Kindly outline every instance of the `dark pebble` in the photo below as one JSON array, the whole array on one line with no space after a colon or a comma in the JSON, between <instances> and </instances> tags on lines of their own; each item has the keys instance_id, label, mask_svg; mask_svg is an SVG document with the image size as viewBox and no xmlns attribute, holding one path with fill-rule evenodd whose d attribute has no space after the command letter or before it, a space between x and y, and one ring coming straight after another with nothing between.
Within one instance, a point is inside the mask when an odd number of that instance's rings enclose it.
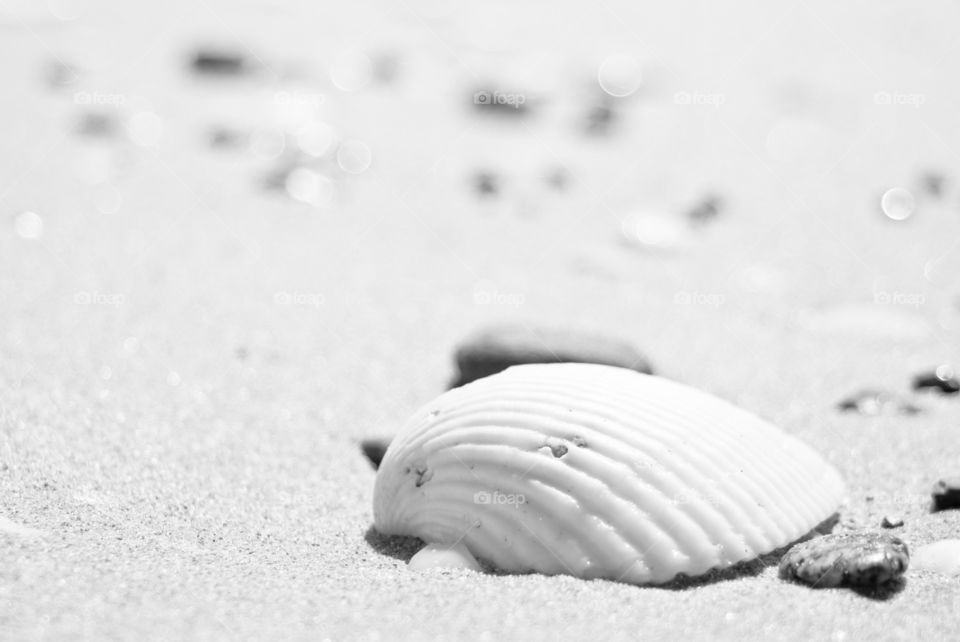
<instances>
[{"instance_id":1,"label":"dark pebble","mask_svg":"<svg viewBox=\"0 0 960 642\"><path fill-rule=\"evenodd\" d=\"M115 116L109 113L93 112L89 112L81 115L77 127L77 132L82 135L92 137L110 137L117 133L119 129L119 125Z\"/></svg>"},{"instance_id":2,"label":"dark pebble","mask_svg":"<svg viewBox=\"0 0 960 642\"><path fill-rule=\"evenodd\" d=\"M709 195L701 200L688 211L687 216L695 223L705 223L716 218L720 212L722 207L722 200L718 197L714 195Z\"/></svg>"},{"instance_id":3,"label":"dark pebble","mask_svg":"<svg viewBox=\"0 0 960 642\"><path fill-rule=\"evenodd\" d=\"M587 114L586 123L586 132L593 134L607 134L616 120L616 112L611 104L604 102L591 108Z\"/></svg>"},{"instance_id":4,"label":"dark pebble","mask_svg":"<svg viewBox=\"0 0 960 642\"><path fill-rule=\"evenodd\" d=\"M548 172L545 177L547 184L558 191L563 190L568 186L570 179L568 171L562 167L557 167Z\"/></svg>"},{"instance_id":5,"label":"dark pebble","mask_svg":"<svg viewBox=\"0 0 960 642\"><path fill-rule=\"evenodd\" d=\"M220 76L239 76L251 71L250 64L242 52L207 49L201 49L192 54L191 67L197 74Z\"/></svg>"},{"instance_id":6,"label":"dark pebble","mask_svg":"<svg viewBox=\"0 0 960 642\"><path fill-rule=\"evenodd\" d=\"M75 83L79 78L79 72L76 67L68 63L58 59L49 63L46 68L45 76L47 85L52 88L59 88L69 86Z\"/></svg>"},{"instance_id":7,"label":"dark pebble","mask_svg":"<svg viewBox=\"0 0 960 642\"><path fill-rule=\"evenodd\" d=\"M361 448L363 453L370 462L375 470L377 470L384 456L389 445L390 441L386 439L368 439L361 442Z\"/></svg>"},{"instance_id":8,"label":"dark pebble","mask_svg":"<svg viewBox=\"0 0 960 642\"><path fill-rule=\"evenodd\" d=\"M211 147L223 149L240 147L246 143L247 136L240 131L218 126L211 129L208 135L208 140Z\"/></svg>"},{"instance_id":9,"label":"dark pebble","mask_svg":"<svg viewBox=\"0 0 960 642\"><path fill-rule=\"evenodd\" d=\"M945 176L940 173L934 171L930 171L922 174L920 178L921 184L925 192L932 197L937 198L943 196L944 186L946 180Z\"/></svg>"},{"instance_id":10,"label":"dark pebble","mask_svg":"<svg viewBox=\"0 0 960 642\"><path fill-rule=\"evenodd\" d=\"M898 579L907 569L909 562L909 554L907 546L902 540L889 534L868 532L852 532L826 535L797 544L784 555L780 562L779 571L782 578L803 582L817 588L845 586L867 588L877 587Z\"/></svg>"},{"instance_id":11,"label":"dark pebble","mask_svg":"<svg viewBox=\"0 0 960 642\"><path fill-rule=\"evenodd\" d=\"M922 373L915 376L913 382L913 388L916 390L935 390L945 394L955 394L960 392L960 380L958 380L952 367L945 365L940 365L933 372Z\"/></svg>"},{"instance_id":12,"label":"dark pebble","mask_svg":"<svg viewBox=\"0 0 960 642\"><path fill-rule=\"evenodd\" d=\"M893 528L898 528L904 525L904 520L898 516L893 516L887 515L882 518L881 525L884 528L890 529Z\"/></svg>"},{"instance_id":13,"label":"dark pebble","mask_svg":"<svg viewBox=\"0 0 960 642\"><path fill-rule=\"evenodd\" d=\"M864 389L839 402L837 408L844 411L857 412L865 416L894 415L913 415L921 412L921 408L915 405L909 401L894 393L877 389Z\"/></svg>"},{"instance_id":14,"label":"dark pebble","mask_svg":"<svg viewBox=\"0 0 960 642\"><path fill-rule=\"evenodd\" d=\"M505 325L492 327L479 332L465 340L456 350L455 359L460 372L451 387L457 387L478 379L498 373L514 365L540 363L554 363L571 362L603 364L631 369L643 373L652 373L652 368L647 358L627 342L587 333L549 328L529 328L519 325Z\"/></svg>"},{"instance_id":15,"label":"dark pebble","mask_svg":"<svg viewBox=\"0 0 960 642\"><path fill-rule=\"evenodd\" d=\"M932 494L934 506L934 510L938 511L943 510L960 508L960 477L952 477L939 480L934 486Z\"/></svg>"},{"instance_id":16,"label":"dark pebble","mask_svg":"<svg viewBox=\"0 0 960 642\"><path fill-rule=\"evenodd\" d=\"M472 180L474 189L478 195L486 197L496 195L499 191L499 181L497 176L491 172L483 171L479 171L474 175Z\"/></svg>"}]
</instances>

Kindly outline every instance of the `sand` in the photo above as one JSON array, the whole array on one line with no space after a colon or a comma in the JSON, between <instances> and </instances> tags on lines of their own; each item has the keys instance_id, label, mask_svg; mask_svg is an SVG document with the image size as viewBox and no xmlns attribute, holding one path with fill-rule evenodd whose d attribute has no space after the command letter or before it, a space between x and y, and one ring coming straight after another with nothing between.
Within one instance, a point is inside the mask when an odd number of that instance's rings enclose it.
<instances>
[{"instance_id":1,"label":"sand","mask_svg":"<svg viewBox=\"0 0 960 642\"><path fill-rule=\"evenodd\" d=\"M959 358L960 189L949 180L939 200L923 193L919 173L932 168L951 176L960 148L954 6L895 3L643 7L624 2L576 7L479 3L454 16L440 3L371 3L335 9L217 1L136 7L92 2L66 22L24 2L1 16L0 322L0 639L741 639L818 640L953 639L960 624L960 582L929 572L909 572L903 589L880 600L848 590L813 590L778 580L774 558L745 572L676 590L561 577L479 575L468 571L407 572L411 548L383 542L371 531L374 472L359 451L361 438L391 434L407 415L446 388L457 341L490 322L560 323L623 337L648 354L658 372L736 402L809 442L842 472L850 487L842 527L875 527L889 511L905 517L902 536L912 547L958 534L960 511L929 514L929 490L938 477L960 471L960 399L916 397L923 414L874 418L837 413L837 400L868 385L907 393L913 373ZM261 188L278 162L243 149L209 149L210 127L223 124L246 132L296 120L302 104L373 151L370 169L354 175L331 167L336 193L319 208ZM710 190L724 197L722 214L676 252L646 253L623 243L621 220L632 211L680 214ZM620 51L642 61L645 82L607 138L580 132L603 58ZM205 42L239 44L262 61L254 78L202 80L185 68L192 47ZM399 55L396 81L349 93L332 86L326 66L340 65L339 84L364 74L353 50ZM479 86L531 92L529 118L480 119L470 99ZM906 221L886 220L877 207L881 194L898 185L916 194L917 208ZM77 134L78 118L90 110L115 115L121 131L105 139ZM481 200L470 189L474 169L499 172L503 191ZM75 84L50 89L44 76L58 58L82 69ZM558 192L542 180L556 165L569 169L570 188Z\"/></svg>"}]
</instances>

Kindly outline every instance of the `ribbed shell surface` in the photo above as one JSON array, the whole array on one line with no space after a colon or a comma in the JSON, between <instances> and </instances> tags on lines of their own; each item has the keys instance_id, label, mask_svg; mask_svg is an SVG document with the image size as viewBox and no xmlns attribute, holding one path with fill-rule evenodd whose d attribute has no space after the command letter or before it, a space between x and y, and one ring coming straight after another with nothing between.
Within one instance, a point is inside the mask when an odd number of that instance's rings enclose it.
<instances>
[{"instance_id":1,"label":"ribbed shell surface","mask_svg":"<svg viewBox=\"0 0 960 642\"><path fill-rule=\"evenodd\" d=\"M667 582L680 573L694 576L756 557L796 540L833 514L841 500L845 486L838 472L808 446L769 423L718 398L676 382L615 367L583 364L520 365L446 393L417 411L390 445L378 471L374 496L375 527L382 533L415 536L432 543L465 543L471 553L506 571L572 575L642 584Z\"/></svg>"}]
</instances>

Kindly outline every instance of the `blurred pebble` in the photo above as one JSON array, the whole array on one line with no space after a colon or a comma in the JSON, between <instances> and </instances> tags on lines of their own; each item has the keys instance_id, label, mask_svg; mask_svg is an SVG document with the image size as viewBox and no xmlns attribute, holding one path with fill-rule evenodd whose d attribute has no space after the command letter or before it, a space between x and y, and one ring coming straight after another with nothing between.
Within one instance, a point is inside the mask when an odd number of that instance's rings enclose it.
<instances>
[{"instance_id":1,"label":"blurred pebble","mask_svg":"<svg viewBox=\"0 0 960 642\"><path fill-rule=\"evenodd\" d=\"M953 576L960 575L960 539L947 539L931 543L920 547L914 550L911 564L914 569L926 570Z\"/></svg>"},{"instance_id":2,"label":"blurred pebble","mask_svg":"<svg viewBox=\"0 0 960 642\"><path fill-rule=\"evenodd\" d=\"M451 387L458 387L477 379L498 373L514 365L538 363L560 363L569 362L602 364L621 367L648 374L653 370L647 358L627 342L599 335L569 330L519 325L499 325L483 329L470 336L457 346L454 356L459 372Z\"/></svg>"},{"instance_id":3,"label":"blurred pebble","mask_svg":"<svg viewBox=\"0 0 960 642\"><path fill-rule=\"evenodd\" d=\"M952 477L938 480L933 489L932 494L934 509L936 511L952 509L960 509L960 477Z\"/></svg>"},{"instance_id":4,"label":"blurred pebble","mask_svg":"<svg viewBox=\"0 0 960 642\"><path fill-rule=\"evenodd\" d=\"M17 216L14 222L15 232L23 239L35 240L42 237L44 225L41 217L33 211L24 211Z\"/></svg>"},{"instance_id":5,"label":"blurred pebble","mask_svg":"<svg viewBox=\"0 0 960 642\"><path fill-rule=\"evenodd\" d=\"M722 200L716 195L708 194L695 205L687 212L687 216L695 223L705 223L714 219L720 212L722 204Z\"/></svg>"},{"instance_id":6,"label":"blurred pebble","mask_svg":"<svg viewBox=\"0 0 960 642\"><path fill-rule=\"evenodd\" d=\"M800 581L817 588L847 586L871 588L885 584L900 577L907 569L909 562L909 552L906 544L898 538L888 534L865 532L854 532L825 535L797 544L782 557L779 567L779 573L782 578Z\"/></svg>"},{"instance_id":7,"label":"blurred pebble","mask_svg":"<svg viewBox=\"0 0 960 642\"><path fill-rule=\"evenodd\" d=\"M497 176L491 172L487 171L477 171L472 178L473 187L477 194L483 197L496 195L499 191L499 180Z\"/></svg>"},{"instance_id":8,"label":"blurred pebble","mask_svg":"<svg viewBox=\"0 0 960 642\"><path fill-rule=\"evenodd\" d=\"M935 171L929 171L924 173L920 177L920 182L923 189L926 194L934 198L940 198L943 194L946 179L944 175Z\"/></svg>"},{"instance_id":9,"label":"blurred pebble","mask_svg":"<svg viewBox=\"0 0 960 642\"><path fill-rule=\"evenodd\" d=\"M74 84L79 78L79 70L74 66L62 60L58 59L49 62L46 66L45 73L45 79L48 86L52 88L59 88L68 86Z\"/></svg>"},{"instance_id":10,"label":"blurred pebble","mask_svg":"<svg viewBox=\"0 0 960 642\"><path fill-rule=\"evenodd\" d=\"M237 148L242 146L246 140L245 134L238 130L229 128L222 126L216 126L211 128L208 134L208 142L211 147L218 149L222 149Z\"/></svg>"},{"instance_id":11,"label":"blurred pebble","mask_svg":"<svg viewBox=\"0 0 960 642\"><path fill-rule=\"evenodd\" d=\"M837 405L838 409L845 411L854 411L867 416L892 415L913 415L921 412L921 408L894 393L877 389L864 389L841 401Z\"/></svg>"},{"instance_id":12,"label":"blurred pebble","mask_svg":"<svg viewBox=\"0 0 960 642\"><path fill-rule=\"evenodd\" d=\"M952 367L948 365L940 365L932 372L922 373L915 376L913 382L913 388L916 390L935 390L945 394L957 394L960 390L960 383Z\"/></svg>"},{"instance_id":13,"label":"blurred pebble","mask_svg":"<svg viewBox=\"0 0 960 642\"><path fill-rule=\"evenodd\" d=\"M896 221L907 220L913 213L915 205L915 200L912 194L908 190L898 187L887 190L881 198L881 211L889 218Z\"/></svg>"},{"instance_id":14,"label":"blurred pebble","mask_svg":"<svg viewBox=\"0 0 960 642\"><path fill-rule=\"evenodd\" d=\"M526 116L530 109L526 94L518 91L503 91L496 89L481 88L472 93L471 99L475 110L481 113L486 114L516 118Z\"/></svg>"},{"instance_id":15,"label":"blurred pebble","mask_svg":"<svg viewBox=\"0 0 960 642\"><path fill-rule=\"evenodd\" d=\"M591 107L587 113L585 127L586 131L591 134L600 135L608 133L616 119L616 112L608 100L600 103Z\"/></svg>"},{"instance_id":16,"label":"blurred pebble","mask_svg":"<svg viewBox=\"0 0 960 642\"><path fill-rule=\"evenodd\" d=\"M394 83L399 75L400 67L400 57L393 53L381 52L371 57L372 66L371 70L373 79L378 83L386 85Z\"/></svg>"},{"instance_id":17,"label":"blurred pebble","mask_svg":"<svg viewBox=\"0 0 960 642\"><path fill-rule=\"evenodd\" d=\"M900 516L895 516L885 515L881 521L881 527L889 529L902 527L904 525L904 521Z\"/></svg>"},{"instance_id":18,"label":"blurred pebble","mask_svg":"<svg viewBox=\"0 0 960 642\"><path fill-rule=\"evenodd\" d=\"M556 167L551 169L546 173L545 178L546 183L551 187L559 191L561 191L567 188L570 180L569 172L564 167Z\"/></svg>"},{"instance_id":19,"label":"blurred pebble","mask_svg":"<svg viewBox=\"0 0 960 642\"><path fill-rule=\"evenodd\" d=\"M364 455L370 462L375 470L378 469L381 462L391 441L387 439L368 439L361 442L361 449Z\"/></svg>"},{"instance_id":20,"label":"blurred pebble","mask_svg":"<svg viewBox=\"0 0 960 642\"><path fill-rule=\"evenodd\" d=\"M109 137L115 135L119 128L117 120L113 114L101 112L87 112L81 115L77 128L77 132L82 135L92 137Z\"/></svg>"},{"instance_id":21,"label":"blurred pebble","mask_svg":"<svg viewBox=\"0 0 960 642\"><path fill-rule=\"evenodd\" d=\"M242 52L236 51L202 48L193 53L190 64L193 71L198 74L212 76L238 76L249 73L252 69L246 57Z\"/></svg>"}]
</instances>

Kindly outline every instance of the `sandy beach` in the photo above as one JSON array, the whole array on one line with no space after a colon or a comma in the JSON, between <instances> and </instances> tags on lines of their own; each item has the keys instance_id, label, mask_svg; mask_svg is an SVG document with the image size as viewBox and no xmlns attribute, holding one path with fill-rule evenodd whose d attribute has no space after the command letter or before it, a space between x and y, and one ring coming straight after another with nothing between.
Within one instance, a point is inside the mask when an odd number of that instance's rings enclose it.
<instances>
[{"instance_id":1,"label":"sandy beach","mask_svg":"<svg viewBox=\"0 0 960 642\"><path fill-rule=\"evenodd\" d=\"M960 534L960 510L931 512L929 491L940 477L960 475L960 397L911 391L913 376L942 364L960 365L960 134L956 5L911 3L678 5L373 2L336 7L258 1L138 4L91 2L0 4L0 599L0 638L7 640L456 639L951 640L960 628L960 577L910 570L901 589L879 597L847 589L818 590L780 580L774 555L735 572L667 589L561 577L406 569L417 543L385 539L371 529L375 472L358 445L366 438L391 436L412 412L448 388L456 345L476 329L501 322L572 327L624 338L648 356L657 373L728 399L809 443L842 473L849 489L837 529L878 529L885 514L904 517L897 534L912 548ZM884 388L909 398L922 412L873 416L838 411L837 402L864 388ZM643 80L628 97L612 99L598 85L598 70L613 55L636 63ZM197 70L190 62L205 48L239 53L243 70ZM680 222L646 246L623 230L634 217ZM477 108L478 90L524 97L519 113ZM709 194L723 202L714 219L694 225L684 217ZM882 209L881 196L899 187L915 204ZM613 105L603 132L588 126L603 105Z\"/></svg>"}]
</instances>

